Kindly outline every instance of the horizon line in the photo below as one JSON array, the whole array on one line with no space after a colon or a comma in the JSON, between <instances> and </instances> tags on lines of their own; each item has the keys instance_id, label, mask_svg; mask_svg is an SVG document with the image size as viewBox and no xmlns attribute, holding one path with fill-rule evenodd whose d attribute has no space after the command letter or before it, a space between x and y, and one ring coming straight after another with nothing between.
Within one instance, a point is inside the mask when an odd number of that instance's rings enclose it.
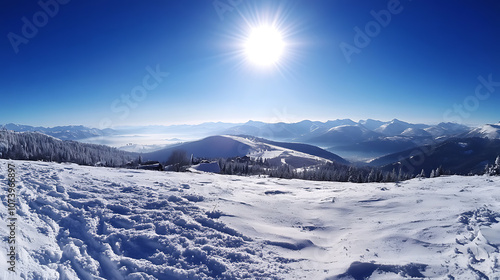
<instances>
[{"instance_id":1,"label":"horizon line","mask_svg":"<svg viewBox=\"0 0 500 280\"><path fill-rule=\"evenodd\" d=\"M413 122L401 120L396 118L386 121L368 118L369 119L360 119L356 121L350 118L336 118L338 119L316 120L304 119L299 121L285 122L287 121L269 122L258 120L251 120L237 122L225 121L215 121L193 122L182 123L160 124L127 124L117 125L107 128L101 128L89 125L81 124L71 124L47 126L45 125L36 125L16 123L11 122L0 125L3 129L6 125L11 125L35 127L47 128L66 127L74 127L81 126L93 129L98 129L102 130L107 129L134 128L132 127L160 127L183 126L194 126L208 124L223 124L242 125L254 122L266 124L295 124L308 121L311 122L315 122L324 123L338 121L351 121L358 125L362 121L366 121L371 120L384 123L389 123L394 121L398 121L416 125L430 125L428 126L438 125L442 123L450 123L472 127L477 127L489 124L498 124L499 122L489 122L480 124L449 122Z\"/></svg>"}]
</instances>

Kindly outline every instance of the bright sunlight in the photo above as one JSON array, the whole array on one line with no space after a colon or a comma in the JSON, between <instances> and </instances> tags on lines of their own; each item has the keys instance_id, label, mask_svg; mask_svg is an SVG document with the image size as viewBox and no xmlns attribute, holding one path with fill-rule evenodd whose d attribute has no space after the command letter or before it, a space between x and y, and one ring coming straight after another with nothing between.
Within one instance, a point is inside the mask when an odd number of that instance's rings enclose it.
<instances>
[{"instance_id":1,"label":"bright sunlight","mask_svg":"<svg viewBox=\"0 0 500 280\"><path fill-rule=\"evenodd\" d=\"M250 62L259 66L268 66L275 65L279 60L283 53L285 45L284 40L283 42L281 32L271 26L261 26L253 29L245 44L245 52L247 57Z\"/></svg>"}]
</instances>

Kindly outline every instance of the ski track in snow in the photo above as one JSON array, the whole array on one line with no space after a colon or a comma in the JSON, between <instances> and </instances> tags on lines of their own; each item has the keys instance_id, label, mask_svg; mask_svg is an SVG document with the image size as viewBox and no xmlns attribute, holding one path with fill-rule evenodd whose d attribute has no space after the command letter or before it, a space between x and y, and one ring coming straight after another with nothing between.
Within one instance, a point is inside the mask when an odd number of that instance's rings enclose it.
<instances>
[{"instance_id":1,"label":"ski track in snow","mask_svg":"<svg viewBox=\"0 0 500 280\"><path fill-rule=\"evenodd\" d=\"M228 176L204 173L177 173L79 166L71 164L0 160L0 233L2 237L0 259L0 279L272 279L444 279L500 279L500 177L465 177L455 176L413 180L400 183L374 183L362 184L273 179L269 178ZM15 163L18 183L18 221L16 239L18 257L16 276L7 271L7 210L6 199L8 163Z\"/></svg>"}]
</instances>

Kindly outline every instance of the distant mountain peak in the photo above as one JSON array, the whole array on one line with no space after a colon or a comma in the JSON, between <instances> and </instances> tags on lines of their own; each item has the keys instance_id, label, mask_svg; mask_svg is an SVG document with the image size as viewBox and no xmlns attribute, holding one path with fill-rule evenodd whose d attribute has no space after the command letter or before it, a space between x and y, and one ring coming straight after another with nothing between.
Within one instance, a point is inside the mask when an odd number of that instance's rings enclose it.
<instances>
[{"instance_id":1,"label":"distant mountain peak","mask_svg":"<svg viewBox=\"0 0 500 280\"><path fill-rule=\"evenodd\" d=\"M392 120L391 119L391 123L406 124L410 124L407 122L405 122L395 118Z\"/></svg>"},{"instance_id":2,"label":"distant mountain peak","mask_svg":"<svg viewBox=\"0 0 500 280\"><path fill-rule=\"evenodd\" d=\"M465 135L467 137L476 137L492 139L500 139L500 123L496 124L486 124L480 127L474 129Z\"/></svg>"},{"instance_id":3,"label":"distant mountain peak","mask_svg":"<svg viewBox=\"0 0 500 280\"><path fill-rule=\"evenodd\" d=\"M2 126L2 128L13 131L18 132L34 132L36 131L59 139L66 140L79 140L98 136L109 135L115 132L111 129L100 130L100 129L86 127L82 125L69 125L65 126L45 127L37 127L26 125L22 125L9 123Z\"/></svg>"}]
</instances>

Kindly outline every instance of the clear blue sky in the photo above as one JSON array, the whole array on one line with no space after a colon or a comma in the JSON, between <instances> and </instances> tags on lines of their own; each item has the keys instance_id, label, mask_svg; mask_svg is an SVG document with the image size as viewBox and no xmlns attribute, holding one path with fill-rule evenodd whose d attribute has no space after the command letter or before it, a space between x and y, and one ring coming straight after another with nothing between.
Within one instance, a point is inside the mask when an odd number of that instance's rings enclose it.
<instances>
[{"instance_id":1,"label":"clear blue sky","mask_svg":"<svg viewBox=\"0 0 500 280\"><path fill-rule=\"evenodd\" d=\"M229 0L117 1L40 0L48 6L44 8L36 1L4 0L0 5L1 20L0 60L2 64L0 94L0 123L16 123L47 126L79 124L95 127L102 125L134 125L199 123L207 121L241 122L252 119L270 122L348 118L356 120L370 118L385 120L396 118L412 122L438 123L444 121L455 121L473 124L500 122L500 2L493 0L469 0L465 1L381 0L270 1L232 0L237 5L231 8ZM250 27L274 21L282 33L286 47L278 65L264 69L251 64L242 52L242 43L249 34ZM155 79L149 76L157 67L162 74ZM381 15L382 24L376 22L371 10ZM371 35L357 35L356 26L365 33L365 27ZM490 85L481 85L478 76L490 81ZM369 36L370 42L364 42L355 36ZM133 90L137 99L130 99ZM346 59L346 49L352 52ZM144 92L143 79L148 89ZM474 94L479 85L479 95Z\"/></svg>"}]
</instances>

